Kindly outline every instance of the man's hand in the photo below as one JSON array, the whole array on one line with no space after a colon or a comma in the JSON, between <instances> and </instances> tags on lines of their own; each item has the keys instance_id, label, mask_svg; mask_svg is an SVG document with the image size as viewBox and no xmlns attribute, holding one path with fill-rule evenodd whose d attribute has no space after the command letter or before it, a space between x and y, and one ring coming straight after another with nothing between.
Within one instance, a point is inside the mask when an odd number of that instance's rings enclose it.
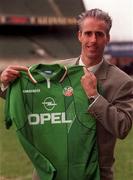
<instances>
[{"instance_id":1,"label":"man's hand","mask_svg":"<svg viewBox=\"0 0 133 180\"><path fill-rule=\"evenodd\" d=\"M81 80L81 84L84 89L86 94L87 94L88 97L97 95L98 94L97 89L97 80L94 74L91 72L86 68L84 68L84 73L86 73L82 76Z\"/></svg>"},{"instance_id":2,"label":"man's hand","mask_svg":"<svg viewBox=\"0 0 133 180\"><path fill-rule=\"evenodd\" d=\"M4 86L5 87L9 85L11 81L15 80L16 78L20 76L20 71L26 71L29 69L25 66L22 66L15 65L11 66L8 66L1 74L1 78L0 76L1 82Z\"/></svg>"}]
</instances>

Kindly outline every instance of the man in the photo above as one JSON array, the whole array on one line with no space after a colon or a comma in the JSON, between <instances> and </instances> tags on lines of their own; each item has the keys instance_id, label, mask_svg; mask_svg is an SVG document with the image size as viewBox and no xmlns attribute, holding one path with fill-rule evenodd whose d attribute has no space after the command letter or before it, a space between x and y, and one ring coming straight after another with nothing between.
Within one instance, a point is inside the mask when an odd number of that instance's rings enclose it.
<instances>
[{"instance_id":1,"label":"man","mask_svg":"<svg viewBox=\"0 0 133 180\"><path fill-rule=\"evenodd\" d=\"M78 38L81 44L81 54L80 58L78 58L62 61L62 63L67 64L77 64L87 66L84 70L84 75L81 79L81 83L88 97L92 103L88 108L88 112L92 114L95 117L97 126L97 138L99 154L99 158L100 172L101 180L113 180L113 169L112 169L114 161L114 150L117 138L122 139L126 137L130 130L132 126L133 114L133 82L131 78L115 66L110 64L104 60L103 55L105 46L106 46L110 39L110 35L109 33L112 25L112 21L109 15L105 12L99 9L94 9L87 11L79 16L78 23L79 27ZM3 84L4 88L8 86L10 82L19 76L19 71L23 70L27 71L27 68L22 66L10 66L6 69L5 69L1 75L1 81ZM98 84L102 91L98 92L97 88ZM38 179L34 174L33 180Z\"/></svg>"}]
</instances>

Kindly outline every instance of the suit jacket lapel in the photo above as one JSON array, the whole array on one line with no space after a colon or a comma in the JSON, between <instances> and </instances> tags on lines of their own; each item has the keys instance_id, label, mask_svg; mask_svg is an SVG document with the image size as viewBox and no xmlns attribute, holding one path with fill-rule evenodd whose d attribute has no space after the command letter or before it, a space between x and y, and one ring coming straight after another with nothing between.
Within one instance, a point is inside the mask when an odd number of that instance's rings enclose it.
<instances>
[{"instance_id":1,"label":"suit jacket lapel","mask_svg":"<svg viewBox=\"0 0 133 180\"><path fill-rule=\"evenodd\" d=\"M103 62L96 72L95 73L96 76L98 80L103 80L107 78L107 73L109 64L105 61L107 60L103 60Z\"/></svg>"}]
</instances>

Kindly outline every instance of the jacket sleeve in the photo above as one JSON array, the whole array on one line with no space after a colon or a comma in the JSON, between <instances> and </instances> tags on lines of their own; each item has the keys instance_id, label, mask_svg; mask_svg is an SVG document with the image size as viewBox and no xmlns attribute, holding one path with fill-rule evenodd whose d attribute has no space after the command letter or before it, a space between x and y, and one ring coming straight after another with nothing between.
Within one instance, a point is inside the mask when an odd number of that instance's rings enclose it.
<instances>
[{"instance_id":1,"label":"jacket sleeve","mask_svg":"<svg viewBox=\"0 0 133 180\"><path fill-rule=\"evenodd\" d=\"M88 111L95 117L97 121L101 123L104 128L112 134L112 135L121 139L125 138L130 130L132 126L133 118L133 81L128 81L121 85L121 86L115 93L111 102L110 102L101 95L100 96L94 104L91 107L90 106Z\"/></svg>"}]
</instances>

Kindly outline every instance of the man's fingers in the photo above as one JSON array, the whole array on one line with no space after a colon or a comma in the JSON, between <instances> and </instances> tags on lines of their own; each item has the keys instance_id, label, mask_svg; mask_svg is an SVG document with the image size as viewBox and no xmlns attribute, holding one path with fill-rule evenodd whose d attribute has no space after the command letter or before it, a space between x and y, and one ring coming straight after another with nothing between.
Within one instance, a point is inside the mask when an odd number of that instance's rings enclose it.
<instances>
[{"instance_id":1,"label":"man's fingers","mask_svg":"<svg viewBox=\"0 0 133 180\"><path fill-rule=\"evenodd\" d=\"M83 69L85 74L88 72L90 71L87 69L88 68L84 66Z\"/></svg>"},{"instance_id":2,"label":"man's fingers","mask_svg":"<svg viewBox=\"0 0 133 180\"><path fill-rule=\"evenodd\" d=\"M93 74L95 73L93 73L86 68L88 67L83 67L83 68L85 75L86 75L93 80L94 79L96 79L95 75Z\"/></svg>"},{"instance_id":3,"label":"man's fingers","mask_svg":"<svg viewBox=\"0 0 133 180\"><path fill-rule=\"evenodd\" d=\"M16 78L20 76L20 71L28 71L28 68L25 66L11 65L7 67L1 74L0 81L1 79L1 81L4 85L8 85L11 81L15 80Z\"/></svg>"},{"instance_id":4,"label":"man's fingers","mask_svg":"<svg viewBox=\"0 0 133 180\"><path fill-rule=\"evenodd\" d=\"M88 70L87 67L83 67L84 73L83 78L84 78L92 85L96 86L97 82L96 75L95 77L94 73Z\"/></svg>"},{"instance_id":5,"label":"man's fingers","mask_svg":"<svg viewBox=\"0 0 133 180\"><path fill-rule=\"evenodd\" d=\"M14 65L13 66L9 66L8 69L16 70L17 71L28 71L28 67L24 66Z\"/></svg>"}]
</instances>

